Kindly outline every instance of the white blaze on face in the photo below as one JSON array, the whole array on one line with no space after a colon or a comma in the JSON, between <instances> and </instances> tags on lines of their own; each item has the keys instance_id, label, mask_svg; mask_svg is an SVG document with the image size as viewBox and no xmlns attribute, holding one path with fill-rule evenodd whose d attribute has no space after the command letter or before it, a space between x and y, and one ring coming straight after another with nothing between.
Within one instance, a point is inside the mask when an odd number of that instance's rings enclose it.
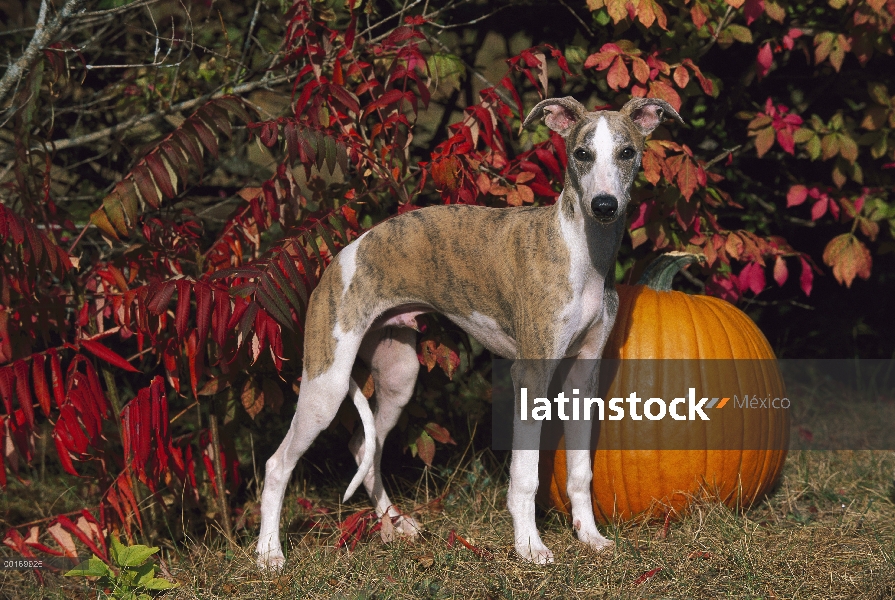
<instances>
[{"instance_id":1,"label":"white blaze on face","mask_svg":"<svg viewBox=\"0 0 895 600\"><path fill-rule=\"evenodd\" d=\"M590 139L590 149L595 158L590 169L581 179L581 190L584 196L584 201L589 202L594 197L601 194L608 194L620 199L623 197L620 175L617 170L615 142L606 117L600 117L596 127Z\"/></svg>"}]
</instances>

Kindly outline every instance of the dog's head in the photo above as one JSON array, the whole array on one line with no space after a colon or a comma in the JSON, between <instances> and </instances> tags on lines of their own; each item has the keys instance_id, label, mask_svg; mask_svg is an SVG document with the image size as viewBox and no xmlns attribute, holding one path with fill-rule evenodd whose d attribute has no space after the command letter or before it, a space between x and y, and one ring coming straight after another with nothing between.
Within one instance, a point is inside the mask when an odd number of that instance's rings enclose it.
<instances>
[{"instance_id":1,"label":"dog's head","mask_svg":"<svg viewBox=\"0 0 895 600\"><path fill-rule=\"evenodd\" d=\"M624 214L630 198L630 189L640 165L646 137L668 116L684 123L679 114L665 101L653 98L633 98L619 111L599 111L589 112L573 97L547 99L537 104L524 121L523 127L542 117L549 128L558 133L565 139L568 156L566 187L570 186L577 197L582 212L603 224L611 223Z\"/></svg>"}]
</instances>

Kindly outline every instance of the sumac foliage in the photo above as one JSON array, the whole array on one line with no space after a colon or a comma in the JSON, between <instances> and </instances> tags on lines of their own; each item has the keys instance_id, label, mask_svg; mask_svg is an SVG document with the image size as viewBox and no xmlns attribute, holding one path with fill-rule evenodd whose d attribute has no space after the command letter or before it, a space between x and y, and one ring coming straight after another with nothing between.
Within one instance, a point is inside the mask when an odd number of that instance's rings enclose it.
<instances>
[{"instance_id":1,"label":"sumac foliage","mask_svg":"<svg viewBox=\"0 0 895 600\"><path fill-rule=\"evenodd\" d=\"M524 13L510 5L505 14L526 17L523 32L532 46L508 57L495 76L471 72L483 40L516 33L515 20L483 20L493 6L477 1L460 10L445 2L398 4L299 0L284 9L272 1L254 12L238 3L186 15L178 2L157 2L151 10L171 22L171 33L151 33L157 18L121 34L123 62L103 49L111 19L137 14L118 2L96 2L43 43L13 31L5 39L24 45L42 43L13 87L0 83L4 128L0 148L0 397L2 408L0 486L26 486L38 460L37 447L51 438L58 471L89 485L90 495L76 512L9 526L3 542L21 553L73 554L80 543L104 558L109 530L131 537L155 531L158 509L214 507L214 496L244 494L255 442L266 435L258 423L288 422L301 374L303 324L308 301L324 268L339 250L384 218L436 202L503 206L550 205L560 193L567 154L562 139L542 125L518 132L528 109L542 97L573 94L592 108L617 108L632 96L659 96L679 109L688 126L657 130L647 144L616 277L629 280L658 252L687 249L706 258L687 273L693 289L754 306L790 308L815 300L819 274L856 289L893 247L892 170L895 164L895 82L892 56L895 4L888 2L779 3L771 0L598 0ZM488 388L479 345L438 320L421 318L419 352L425 381L449 386L450 402L436 402L440 391L423 388L410 408L401 443L429 466L440 446L454 444L456 415L477 419L487 411ZM344 523L345 541L366 531L373 518L364 511ZM368 396L376 390L360 365L354 373ZM19 15L10 28L33 24L35 15ZM220 422L225 435L213 437L211 421Z\"/></svg>"}]
</instances>

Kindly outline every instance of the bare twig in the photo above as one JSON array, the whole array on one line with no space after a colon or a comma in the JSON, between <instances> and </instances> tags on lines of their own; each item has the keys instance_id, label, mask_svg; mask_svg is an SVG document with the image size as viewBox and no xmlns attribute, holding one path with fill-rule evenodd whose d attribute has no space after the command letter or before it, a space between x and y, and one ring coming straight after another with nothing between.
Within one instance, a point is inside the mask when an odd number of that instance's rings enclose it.
<instances>
[{"instance_id":1,"label":"bare twig","mask_svg":"<svg viewBox=\"0 0 895 600\"><path fill-rule=\"evenodd\" d=\"M369 26L358 34L357 37L363 37L373 29L384 24L394 18L398 18L401 13L393 13L393 14L380 20L374 24ZM408 5L406 5L402 12L415 6L424 0L416 0Z\"/></svg>"},{"instance_id":2,"label":"bare twig","mask_svg":"<svg viewBox=\"0 0 895 600\"><path fill-rule=\"evenodd\" d=\"M579 22L590 37L594 37L594 33L591 29L581 17L563 0L558 0L575 18Z\"/></svg>"},{"instance_id":3,"label":"bare twig","mask_svg":"<svg viewBox=\"0 0 895 600\"><path fill-rule=\"evenodd\" d=\"M28 46L22 56L9 67L0 81L0 103L1 105L12 87L34 63L40 57L42 52L79 7L83 0L68 0L52 20L47 25L48 0L42 0L35 32Z\"/></svg>"},{"instance_id":4,"label":"bare twig","mask_svg":"<svg viewBox=\"0 0 895 600\"><path fill-rule=\"evenodd\" d=\"M257 0L252 19L246 33L246 37L241 56L239 60L240 67L236 79L238 82L246 70L245 66L245 62L250 45L251 45L252 35L258 16L261 3L261 0Z\"/></svg>"},{"instance_id":5,"label":"bare twig","mask_svg":"<svg viewBox=\"0 0 895 600\"><path fill-rule=\"evenodd\" d=\"M491 12L466 22L462 23L446 25L442 25L435 23L428 23L432 26L441 30L447 30L475 25L484 20L489 18L506 8L510 7L510 5L503 5L498 7Z\"/></svg>"},{"instance_id":6,"label":"bare twig","mask_svg":"<svg viewBox=\"0 0 895 600\"><path fill-rule=\"evenodd\" d=\"M130 64L96 65L88 64L83 67L87 70L104 69L122 69L148 67L158 67L162 66L173 67L178 67L186 59L182 57L179 62L169 65L165 64L173 49L175 42L186 42L186 39L175 38L175 25L172 16L172 34L170 39L166 40L169 44L168 50L163 57L159 60L160 46L160 40L166 39L160 36L158 29L151 11L147 7L147 11L155 29L155 34L147 33L155 38L155 45L153 55L153 62L148 64ZM189 19L188 12L186 17Z\"/></svg>"},{"instance_id":7,"label":"bare twig","mask_svg":"<svg viewBox=\"0 0 895 600\"><path fill-rule=\"evenodd\" d=\"M57 151L85 145L109 136L124 130L150 122L170 114L189 110L209 100L232 94L236 95L248 92L258 88L285 82L293 78L294 73L268 79L250 82L233 87L228 90L220 89L218 91L173 105L167 109L150 114L131 118L122 122L85 135L50 142L51 147Z\"/></svg>"},{"instance_id":8,"label":"bare twig","mask_svg":"<svg viewBox=\"0 0 895 600\"><path fill-rule=\"evenodd\" d=\"M710 39L697 53L697 58L701 57L710 50L712 46L716 43L721 32L729 23L733 16L734 10L732 6L729 6L724 16L720 19L718 24L715 29L715 32Z\"/></svg>"},{"instance_id":9,"label":"bare twig","mask_svg":"<svg viewBox=\"0 0 895 600\"><path fill-rule=\"evenodd\" d=\"M729 155L741 149L744 146L741 144L723 151L706 163L704 168L708 168L720 161Z\"/></svg>"},{"instance_id":10,"label":"bare twig","mask_svg":"<svg viewBox=\"0 0 895 600\"><path fill-rule=\"evenodd\" d=\"M116 15L123 12L140 8L157 3L162 0L143 0L114 8L102 10L80 13L78 20L80 22L85 19L90 19L100 17L107 17Z\"/></svg>"},{"instance_id":11,"label":"bare twig","mask_svg":"<svg viewBox=\"0 0 895 600\"><path fill-rule=\"evenodd\" d=\"M478 79L490 87L492 87L501 99L508 104L513 104L514 102L507 94L505 91L488 79L471 65L461 59L461 60L469 71ZM450 49L437 38L433 36L429 39L437 44L443 51L450 51Z\"/></svg>"},{"instance_id":12,"label":"bare twig","mask_svg":"<svg viewBox=\"0 0 895 600\"><path fill-rule=\"evenodd\" d=\"M691 283L700 289L704 291L705 287L705 283L698 279L691 273L686 269L682 269L679 273L686 279Z\"/></svg>"}]
</instances>

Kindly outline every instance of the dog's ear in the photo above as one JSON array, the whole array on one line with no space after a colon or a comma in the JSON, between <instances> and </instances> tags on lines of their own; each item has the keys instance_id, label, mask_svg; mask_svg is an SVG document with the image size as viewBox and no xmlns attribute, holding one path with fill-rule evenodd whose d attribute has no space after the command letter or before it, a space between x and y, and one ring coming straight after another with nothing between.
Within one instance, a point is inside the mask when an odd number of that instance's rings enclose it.
<instances>
[{"instance_id":1,"label":"dog's ear","mask_svg":"<svg viewBox=\"0 0 895 600\"><path fill-rule=\"evenodd\" d=\"M681 123L685 123L678 113L668 102L655 98L633 98L619 111L624 115L628 116L644 137L648 135L667 117L672 117Z\"/></svg>"},{"instance_id":2,"label":"dog's ear","mask_svg":"<svg viewBox=\"0 0 895 600\"><path fill-rule=\"evenodd\" d=\"M533 108L522 124L523 128L543 116L546 125L551 129L564 137L568 135L574 125L581 120L587 111L583 105L573 98L569 96L561 98L552 98L541 101Z\"/></svg>"}]
</instances>

